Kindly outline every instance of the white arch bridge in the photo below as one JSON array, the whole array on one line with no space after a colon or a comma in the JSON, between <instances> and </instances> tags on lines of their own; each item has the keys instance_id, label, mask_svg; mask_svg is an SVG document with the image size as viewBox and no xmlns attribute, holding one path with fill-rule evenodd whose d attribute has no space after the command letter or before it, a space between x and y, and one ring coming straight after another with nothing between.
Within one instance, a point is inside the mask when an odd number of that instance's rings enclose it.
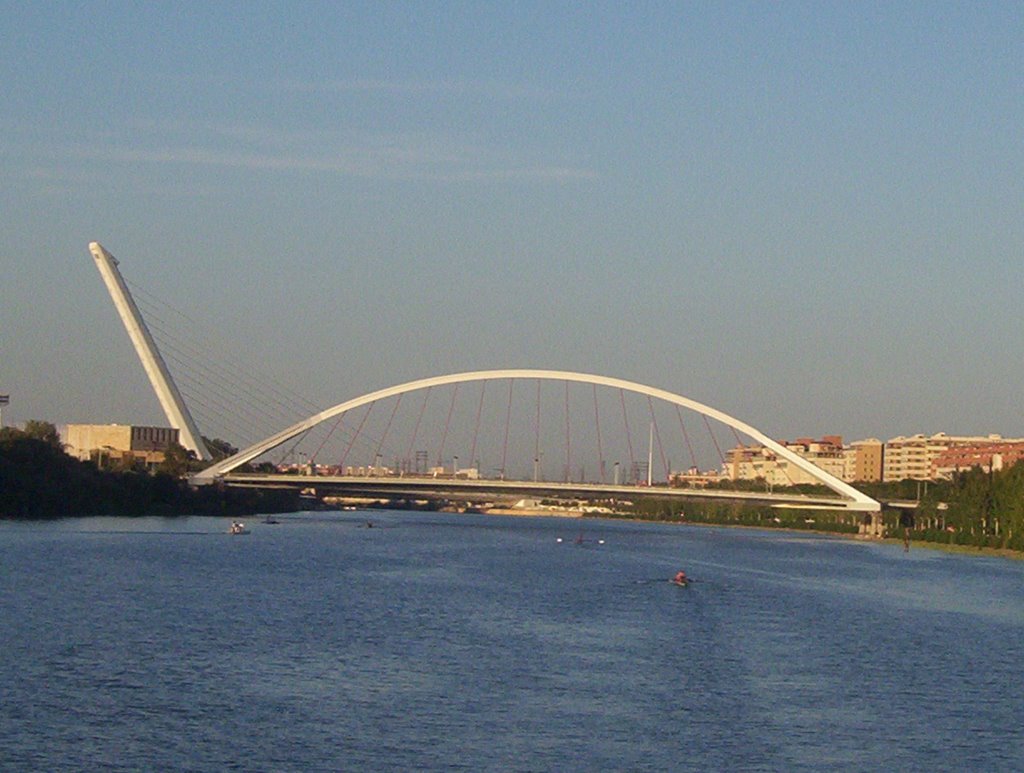
<instances>
[{"instance_id":1,"label":"white arch bridge","mask_svg":"<svg viewBox=\"0 0 1024 773\"><path fill-rule=\"evenodd\" d=\"M764 434L760 430L710 406L669 391L621 379L569 371L522 369L506 369L468 372L426 378L375 391L341 403L309 417L206 468L192 477L192 484L203 485L218 482L232 486L309 488L356 496L403 498L443 498L482 502L496 497L539 496L635 499L639 497L722 499L768 503L776 505L855 511L870 514L871 522L877 520L881 504ZM411 475L390 470L385 474L319 474L314 477L290 474L241 472L237 469L305 434L317 426L361 408L369 412L378 401L443 387L482 381L481 390L495 380L509 380L509 396L514 381L537 381L538 400L541 381L565 382L565 423L569 425L568 383L588 385L594 389L596 415L597 386L662 402L692 411L707 419L713 419L752 439L829 489L833 494L811 495L677 487L667 485L621 485L603 481L566 480L556 481L528 480L508 480L503 473L493 478L475 477ZM652 447L655 428L651 423Z\"/></svg>"}]
</instances>

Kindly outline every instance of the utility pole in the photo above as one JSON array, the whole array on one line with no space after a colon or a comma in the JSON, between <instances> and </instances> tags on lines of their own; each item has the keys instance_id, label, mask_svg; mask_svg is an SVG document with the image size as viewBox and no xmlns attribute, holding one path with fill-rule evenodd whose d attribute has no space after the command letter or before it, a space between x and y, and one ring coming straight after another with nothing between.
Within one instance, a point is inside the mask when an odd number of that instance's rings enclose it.
<instances>
[{"instance_id":1,"label":"utility pole","mask_svg":"<svg viewBox=\"0 0 1024 773\"><path fill-rule=\"evenodd\" d=\"M649 488L652 484L653 456L654 426L653 422L650 423L649 444L649 449L647 471L647 485Z\"/></svg>"}]
</instances>

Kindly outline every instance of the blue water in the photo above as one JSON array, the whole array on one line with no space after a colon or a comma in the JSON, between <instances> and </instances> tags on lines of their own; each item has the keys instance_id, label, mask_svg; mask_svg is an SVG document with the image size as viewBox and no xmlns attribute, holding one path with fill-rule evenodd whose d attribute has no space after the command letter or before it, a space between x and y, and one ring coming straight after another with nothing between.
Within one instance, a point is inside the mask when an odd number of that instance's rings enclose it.
<instances>
[{"instance_id":1,"label":"blue water","mask_svg":"<svg viewBox=\"0 0 1024 773\"><path fill-rule=\"evenodd\" d=\"M1024 563L800 535L607 521L377 512L288 516L278 526L252 522L252 535L231 538L220 519L92 519L0 526L0 766L5 770L484 770L561 771L574 770L1024 770ZM686 589L666 581L680 566L699 580Z\"/></svg>"}]
</instances>

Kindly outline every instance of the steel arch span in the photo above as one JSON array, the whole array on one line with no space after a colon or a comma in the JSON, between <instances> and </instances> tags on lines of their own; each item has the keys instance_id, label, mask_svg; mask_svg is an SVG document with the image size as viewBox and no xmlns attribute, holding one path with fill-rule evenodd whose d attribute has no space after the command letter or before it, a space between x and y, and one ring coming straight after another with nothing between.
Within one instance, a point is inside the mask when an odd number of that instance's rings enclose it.
<instances>
[{"instance_id":1,"label":"steel arch span","mask_svg":"<svg viewBox=\"0 0 1024 773\"><path fill-rule=\"evenodd\" d=\"M847 500L846 509L877 513L881 507L878 502L795 453L754 427L710 406L665 390L617 378L567 371L527 369L502 369L468 372L425 378L378 390L339 404L311 416L197 473L190 480L197 485L211 483L242 465L283 444L321 423L346 412L380 400L427 388L471 382L501 379L530 379L575 382L624 390L671 403L696 412L725 424L759 442Z\"/></svg>"}]
</instances>

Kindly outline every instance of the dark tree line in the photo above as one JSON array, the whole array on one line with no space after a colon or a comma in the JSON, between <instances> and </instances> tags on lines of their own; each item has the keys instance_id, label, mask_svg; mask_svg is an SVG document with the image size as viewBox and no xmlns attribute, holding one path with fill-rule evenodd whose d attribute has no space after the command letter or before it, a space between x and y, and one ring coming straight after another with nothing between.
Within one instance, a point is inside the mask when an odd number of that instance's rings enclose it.
<instances>
[{"instance_id":1,"label":"dark tree line","mask_svg":"<svg viewBox=\"0 0 1024 773\"><path fill-rule=\"evenodd\" d=\"M273 492L269 494L251 490L239 491L208 486L194 490L182 479L165 471L151 475L137 470L101 470L94 462L78 460L65 453L55 427L47 422L29 421L23 430L0 428L0 518L46 518L97 515L175 515L179 514L238 515L259 512L276 512L298 509L293 494Z\"/></svg>"}]
</instances>

